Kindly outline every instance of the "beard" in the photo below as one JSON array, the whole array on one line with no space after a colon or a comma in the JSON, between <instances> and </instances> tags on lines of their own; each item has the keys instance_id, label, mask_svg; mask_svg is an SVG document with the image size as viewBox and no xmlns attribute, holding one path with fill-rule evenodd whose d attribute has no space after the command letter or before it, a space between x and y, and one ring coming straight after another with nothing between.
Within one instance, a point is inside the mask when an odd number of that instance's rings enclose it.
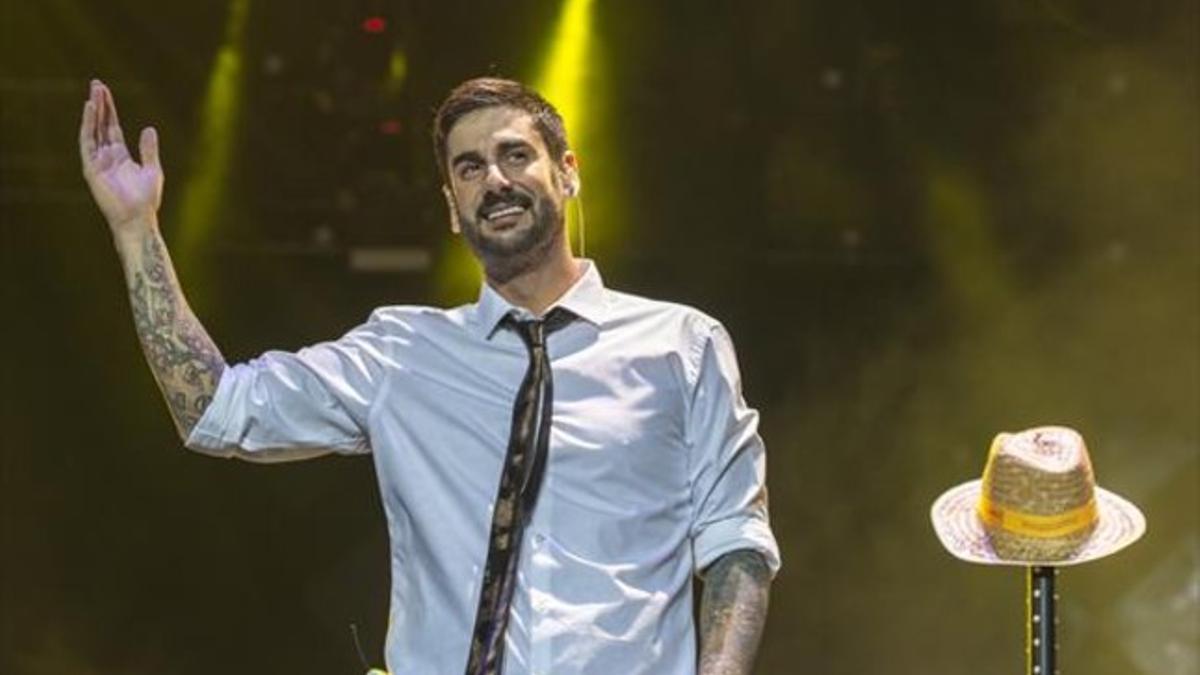
<instances>
[{"instance_id":1,"label":"beard","mask_svg":"<svg viewBox=\"0 0 1200 675\"><path fill-rule=\"evenodd\" d=\"M563 234L563 214L555 203L545 195L532 196L523 191L513 189L502 194L488 193L476 213L470 216L459 209L458 215L464 237L483 265L489 279L498 283L504 283L538 266L561 242ZM522 206L533 222L517 232L489 233L485 230L487 224L483 214L488 209L505 205Z\"/></svg>"}]
</instances>

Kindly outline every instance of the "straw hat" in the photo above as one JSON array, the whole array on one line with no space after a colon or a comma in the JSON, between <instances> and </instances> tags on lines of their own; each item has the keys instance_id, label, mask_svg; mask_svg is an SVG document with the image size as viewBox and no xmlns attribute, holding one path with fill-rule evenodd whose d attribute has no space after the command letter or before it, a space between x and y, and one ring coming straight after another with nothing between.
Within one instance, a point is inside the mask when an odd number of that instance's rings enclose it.
<instances>
[{"instance_id":1,"label":"straw hat","mask_svg":"<svg viewBox=\"0 0 1200 675\"><path fill-rule=\"evenodd\" d=\"M986 564L1032 566L1065 566L1089 561L1114 553L1137 540L1145 532L1145 520L1137 506L1097 485L1083 438L1071 428L1047 426L1012 434L1000 432L992 443L982 479L959 485L942 494L931 507L933 526L942 544L951 554L965 561Z\"/></svg>"}]
</instances>

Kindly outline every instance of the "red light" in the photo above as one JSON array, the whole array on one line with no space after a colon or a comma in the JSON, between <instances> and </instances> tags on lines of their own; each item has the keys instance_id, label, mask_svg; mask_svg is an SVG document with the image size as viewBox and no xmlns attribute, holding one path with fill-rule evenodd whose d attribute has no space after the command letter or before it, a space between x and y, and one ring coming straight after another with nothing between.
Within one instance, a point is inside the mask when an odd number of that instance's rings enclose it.
<instances>
[{"instance_id":1,"label":"red light","mask_svg":"<svg viewBox=\"0 0 1200 675\"><path fill-rule=\"evenodd\" d=\"M380 16L372 16L367 18L362 22L361 26L364 31L371 34L378 34L383 33L386 29L387 24L384 18Z\"/></svg>"},{"instance_id":2,"label":"red light","mask_svg":"<svg viewBox=\"0 0 1200 675\"><path fill-rule=\"evenodd\" d=\"M398 119L392 118L381 121L379 125L379 132L385 135L398 135L402 129L402 122Z\"/></svg>"}]
</instances>

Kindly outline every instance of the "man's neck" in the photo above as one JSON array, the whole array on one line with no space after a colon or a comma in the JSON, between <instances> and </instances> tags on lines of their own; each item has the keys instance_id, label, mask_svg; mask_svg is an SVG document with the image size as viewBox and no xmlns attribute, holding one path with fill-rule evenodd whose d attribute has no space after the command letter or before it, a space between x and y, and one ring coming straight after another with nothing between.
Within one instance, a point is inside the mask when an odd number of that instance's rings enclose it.
<instances>
[{"instance_id":1,"label":"man's neck","mask_svg":"<svg viewBox=\"0 0 1200 675\"><path fill-rule=\"evenodd\" d=\"M549 258L544 264L535 267L502 283L497 282L489 278L488 284L506 300L513 305L524 308L539 317L575 283L583 275L584 265L568 252Z\"/></svg>"}]
</instances>

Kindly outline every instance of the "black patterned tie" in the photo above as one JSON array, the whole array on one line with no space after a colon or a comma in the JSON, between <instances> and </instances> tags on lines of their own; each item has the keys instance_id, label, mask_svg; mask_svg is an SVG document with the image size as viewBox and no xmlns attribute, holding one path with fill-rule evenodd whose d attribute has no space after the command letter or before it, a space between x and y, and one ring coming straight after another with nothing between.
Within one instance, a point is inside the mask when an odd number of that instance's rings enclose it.
<instances>
[{"instance_id":1,"label":"black patterned tie","mask_svg":"<svg viewBox=\"0 0 1200 675\"><path fill-rule=\"evenodd\" d=\"M523 533L531 518L540 488L547 460L553 397L551 367L545 344L546 336L569 322L574 316L566 310L554 308L542 320L518 320L509 314L503 323L517 332L529 351L529 365L515 400L510 437L493 512L488 551L472 638L466 675L499 675L503 667L506 629L515 585Z\"/></svg>"}]
</instances>

